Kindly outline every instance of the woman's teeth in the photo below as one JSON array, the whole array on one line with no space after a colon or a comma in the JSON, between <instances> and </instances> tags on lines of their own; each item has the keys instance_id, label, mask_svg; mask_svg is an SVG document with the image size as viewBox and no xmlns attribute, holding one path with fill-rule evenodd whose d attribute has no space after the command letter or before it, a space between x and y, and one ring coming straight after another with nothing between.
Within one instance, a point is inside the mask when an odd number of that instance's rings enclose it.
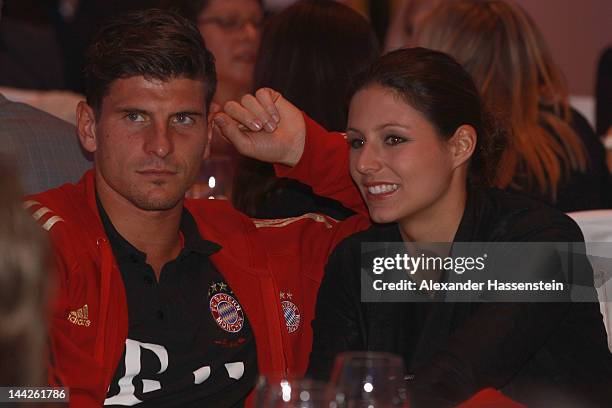
<instances>
[{"instance_id":1,"label":"woman's teeth","mask_svg":"<svg viewBox=\"0 0 612 408\"><path fill-rule=\"evenodd\" d=\"M382 185L379 185L367 187L367 189L369 193L374 195L388 193L397 190L399 186L396 184L386 184Z\"/></svg>"}]
</instances>

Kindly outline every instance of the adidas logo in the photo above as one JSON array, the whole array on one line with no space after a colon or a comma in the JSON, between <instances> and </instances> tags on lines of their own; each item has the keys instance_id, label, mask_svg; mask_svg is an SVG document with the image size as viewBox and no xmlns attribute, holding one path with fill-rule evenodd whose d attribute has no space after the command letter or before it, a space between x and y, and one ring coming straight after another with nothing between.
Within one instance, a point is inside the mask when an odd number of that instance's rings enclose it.
<instances>
[{"instance_id":1,"label":"adidas logo","mask_svg":"<svg viewBox=\"0 0 612 408\"><path fill-rule=\"evenodd\" d=\"M304 219L310 219L317 222L325 224L326 228L333 228L332 222L338 222L330 217L329 219L326 217L319 214L311 213L307 213L300 216L281 219L254 219L253 221L256 228L274 228L284 227L291 224Z\"/></svg>"},{"instance_id":2,"label":"adidas logo","mask_svg":"<svg viewBox=\"0 0 612 408\"><path fill-rule=\"evenodd\" d=\"M30 211L32 216L46 231L50 231L51 229L56 223L65 221L60 216L56 215L53 211L46 207L42 206L42 204L36 201L28 200L23 203L24 209Z\"/></svg>"},{"instance_id":3,"label":"adidas logo","mask_svg":"<svg viewBox=\"0 0 612 408\"><path fill-rule=\"evenodd\" d=\"M91 325L91 321L88 318L88 305L86 304L80 308L75 311L70 311L67 318L72 323L79 326L83 326L88 327Z\"/></svg>"}]
</instances>

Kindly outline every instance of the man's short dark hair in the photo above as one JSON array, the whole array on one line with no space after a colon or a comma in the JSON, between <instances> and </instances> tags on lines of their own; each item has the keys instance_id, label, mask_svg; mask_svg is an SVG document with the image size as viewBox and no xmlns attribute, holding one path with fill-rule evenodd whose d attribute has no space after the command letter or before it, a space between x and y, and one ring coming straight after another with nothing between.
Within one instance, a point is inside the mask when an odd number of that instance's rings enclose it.
<instances>
[{"instance_id":1,"label":"man's short dark hair","mask_svg":"<svg viewBox=\"0 0 612 408\"><path fill-rule=\"evenodd\" d=\"M208 112L216 87L216 76L213 56L206 48L200 32L193 23L173 12L153 9L131 12L115 18L105 24L97 33L87 52L87 61L85 69L87 102L99 115L102 105L102 101L114 80L136 76L165 81L177 77L184 77L195 80L202 80L206 88L206 108Z\"/></svg>"}]
</instances>

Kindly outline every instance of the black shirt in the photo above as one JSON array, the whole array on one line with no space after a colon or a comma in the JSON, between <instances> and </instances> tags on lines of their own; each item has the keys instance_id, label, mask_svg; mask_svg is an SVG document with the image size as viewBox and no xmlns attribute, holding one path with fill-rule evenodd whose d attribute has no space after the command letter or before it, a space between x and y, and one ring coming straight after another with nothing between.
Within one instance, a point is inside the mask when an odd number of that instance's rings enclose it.
<instances>
[{"instance_id":1,"label":"black shirt","mask_svg":"<svg viewBox=\"0 0 612 408\"><path fill-rule=\"evenodd\" d=\"M135 248L118 233L98 200L98 209L124 282L127 297L129 324L125 350L111 382L105 403L106 406L124 406L136 403L151 406L198 406L223 407L242 406L245 398L253 386L257 373L255 341L248 321L234 293L208 258L221 248L218 244L202 239L192 215L184 208L180 228L184 240L184 246L177 258L164 265L157 281L152 267L146 263L146 255Z\"/></svg>"},{"instance_id":2,"label":"black shirt","mask_svg":"<svg viewBox=\"0 0 612 408\"><path fill-rule=\"evenodd\" d=\"M453 407L483 388L492 387L529 406L555 406L552 397L566 398L570 407L612 406L612 357L608 349L605 331L598 303L482 303L476 302L454 303L421 303L361 302L361 273L362 243L385 242L403 242L397 223L373 226L342 241L330 256L318 295L313 325L313 343L308 372L317 379L328 379L336 354L348 350L386 351L401 355L409 372L416 375L410 382L411 397L415 407ZM583 242L583 237L576 223L565 215L538 202L513 194L493 189L471 189L454 242ZM549 398L541 400L543 390Z\"/></svg>"}]
</instances>

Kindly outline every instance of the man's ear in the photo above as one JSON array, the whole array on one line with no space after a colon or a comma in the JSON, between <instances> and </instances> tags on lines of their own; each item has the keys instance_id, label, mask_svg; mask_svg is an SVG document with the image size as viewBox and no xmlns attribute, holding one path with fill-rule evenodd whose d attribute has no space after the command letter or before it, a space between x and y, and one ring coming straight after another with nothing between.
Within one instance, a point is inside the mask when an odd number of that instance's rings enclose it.
<instances>
[{"instance_id":1,"label":"man's ear","mask_svg":"<svg viewBox=\"0 0 612 408\"><path fill-rule=\"evenodd\" d=\"M78 103L76 111L77 132L81 144L86 151L93 153L97 150L98 146L96 134L96 120L94 111L84 100Z\"/></svg>"},{"instance_id":2,"label":"man's ear","mask_svg":"<svg viewBox=\"0 0 612 408\"><path fill-rule=\"evenodd\" d=\"M473 154L477 143L477 134L475 129L470 125L462 125L457 128L455 132L449 141L452 156L453 168L456 168L467 162Z\"/></svg>"}]
</instances>

